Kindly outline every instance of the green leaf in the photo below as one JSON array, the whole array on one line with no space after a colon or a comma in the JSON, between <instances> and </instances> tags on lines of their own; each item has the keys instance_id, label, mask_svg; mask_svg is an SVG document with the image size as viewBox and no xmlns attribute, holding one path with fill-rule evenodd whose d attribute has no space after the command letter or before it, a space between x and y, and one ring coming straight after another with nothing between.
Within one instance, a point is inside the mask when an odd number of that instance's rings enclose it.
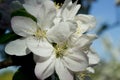
<instances>
[{"instance_id":1,"label":"green leaf","mask_svg":"<svg viewBox=\"0 0 120 80\"><path fill-rule=\"evenodd\" d=\"M0 44L8 43L8 42L16 39L20 37L14 33L6 33L8 34L3 34L0 38Z\"/></svg>"},{"instance_id":2,"label":"green leaf","mask_svg":"<svg viewBox=\"0 0 120 80\"><path fill-rule=\"evenodd\" d=\"M11 15L11 17L18 16L23 16L28 17L34 20L35 21L37 21L35 17L25 11L24 7L23 9L21 9L14 11Z\"/></svg>"}]
</instances>

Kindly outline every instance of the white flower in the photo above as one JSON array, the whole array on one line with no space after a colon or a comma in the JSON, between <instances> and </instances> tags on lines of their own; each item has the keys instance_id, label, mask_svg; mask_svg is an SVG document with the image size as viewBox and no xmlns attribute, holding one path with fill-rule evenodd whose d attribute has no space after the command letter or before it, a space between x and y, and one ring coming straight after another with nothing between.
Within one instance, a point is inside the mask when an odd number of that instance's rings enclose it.
<instances>
[{"instance_id":1,"label":"white flower","mask_svg":"<svg viewBox=\"0 0 120 80\"><path fill-rule=\"evenodd\" d=\"M8 54L13 55L17 55L21 56L22 55L26 55L29 48L30 51L28 52L32 51L35 54L43 57L47 57L51 55L52 51L52 49L51 51L52 46L49 42L58 42L60 43L62 38L62 41L64 38L64 40L68 38L68 36L69 36L73 33L74 33L76 29L76 25L75 25L71 23L68 24L67 22L62 22L56 25L53 25L53 20L56 13L55 8L52 6L52 7L47 5L53 5L54 4L50 1L45 1L45 2L40 4L39 6L38 4L40 12L38 13L36 19L37 17L37 22L36 22L29 18L25 17L17 16L12 18L11 22L13 31L17 34L23 37L24 37L21 41L21 39L11 42L6 46L5 50ZM49 7L51 9L46 9ZM15 48L18 46L18 49ZM16 45L16 46L13 45L17 44ZM31 1L33 0L29 0ZM64 33L63 31L64 29ZM15 49L17 50L14 50Z\"/></svg>"},{"instance_id":2,"label":"white flower","mask_svg":"<svg viewBox=\"0 0 120 80\"><path fill-rule=\"evenodd\" d=\"M28 51L28 47L33 53L34 51L34 54L39 55L45 57L45 56L49 56L51 51L50 52L51 46L51 45L46 39L46 35L49 28L52 27L52 22L54 17L56 13L55 8L53 6L48 6L48 4L53 5L53 3L49 1L44 1L46 2L42 3L39 5L36 4L37 7L38 5L37 9L41 10L41 14L40 11L33 10L34 7L30 8L31 7L28 5L29 7L27 7L28 12L29 12L34 15L36 14L32 13L33 12L35 12L36 13L37 23L31 19L26 17L18 16L13 17L11 21L12 28L15 33L25 38L21 39L23 40L19 39L11 42L6 46L5 50L8 54L13 55L17 55L19 56L28 54L31 51ZM34 5L35 5L36 1L35 3L36 0L25 0L26 4ZM49 10L45 10L49 7L51 9ZM46 49L48 50L44 50L44 48ZM48 18L45 18L46 16ZM32 12L30 12L31 10ZM42 18L43 16L44 18ZM17 46L17 50L16 48Z\"/></svg>"},{"instance_id":3,"label":"white flower","mask_svg":"<svg viewBox=\"0 0 120 80\"><path fill-rule=\"evenodd\" d=\"M77 23L78 27L76 31L77 34L80 35L81 35L86 32L92 29L96 26L96 21L95 17L94 17L90 15L78 14L75 18L75 19Z\"/></svg>"},{"instance_id":4,"label":"white flower","mask_svg":"<svg viewBox=\"0 0 120 80\"><path fill-rule=\"evenodd\" d=\"M76 1L74 5L72 5L72 1L70 0L65 0L65 1L61 8L57 8L56 11L57 9L57 14L55 19L54 22L56 24L60 22L61 21L65 21L63 22L70 21L75 22L74 19L74 18L76 15L80 7L80 5L76 5Z\"/></svg>"},{"instance_id":5,"label":"white flower","mask_svg":"<svg viewBox=\"0 0 120 80\"><path fill-rule=\"evenodd\" d=\"M26 53L27 46L33 53L37 54L35 55L44 56L48 56L50 55L52 46L51 45L47 40L46 38L49 33L52 34L47 37L54 37L56 39L57 39L58 36L60 37L58 38L59 40L62 39L64 39L69 36L66 36L66 34L71 34L73 30L69 29L74 26L68 26L68 25L64 23L60 23L59 25L55 26L55 29L52 28L48 30L43 29L35 23L32 19L25 17L15 16L17 17L12 18L12 27L15 33L26 38L22 39L21 41L20 39L9 43L6 47L5 50L8 54L15 55L25 55ZM61 25L65 27L64 30L66 32L62 32L62 34L57 34L61 32L61 28L63 29L63 27L59 27ZM58 33L56 32L58 28L59 28ZM16 50L17 45L18 47ZM53 36L57 36L55 37Z\"/></svg>"},{"instance_id":6,"label":"white flower","mask_svg":"<svg viewBox=\"0 0 120 80\"><path fill-rule=\"evenodd\" d=\"M67 41L66 43L62 43L60 44L58 43L54 44L53 49L51 50L53 50L52 54L49 59L44 60L36 59L39 61L36 61L35 73L39 80L40 79L42 80L48 77L54 73L54 71L57 73L60 79L61 80L74 80L73 77L74 72L77 72L84 71L88 68L89 64L88 57L84 50L86 46L87 48L88 46L86 45L91 44L92 40L97 36L92 37L94 36L88 35L82 35L81 37L77 38L72 37L72 38Z\"/></svg>"},{"instance_id":7,"label":"white flower","mask_svg":"<svg viewBox=\"0 0 120 80\"><path fill-rule=\"evenodd\" d=\"M19 39L11 42L6 46L5 50L8 54L13 55L19 55L17 56L25 55L29 52L27 52L28 47L32 52L33 50L33 52L37 50L38 52L34 54L42 56L46 57L44 56L49 56L50 54L49 55L50 50L49 49L51 48L51 44L46 40L46 30L41 28L42 27L38 26L36 22L31 19L26 17L16 16L17 17L13 17L11 21L13 31L17 34L23 37L23 39ZM48 52L43 50L45 49L43 48L48 49ZM39 53L40 51L41 53L41 54ZM42 53L41 51L42 49Z\"/></svg>"},{"instance_id":8,"label":"white flower","mask_svg":"<svg viewBox=\"0 0 120 80\"><path fill-rule=\"evenodd\" d=\"M88 35L82 34L85 32L90 28L95 26L95 20L93 16L81 15L76 15L80 7L79 3L77 6L77 1L73 4L71 0L66 0L61 8L57 10L56 14L56 9L54 4L52 1L48 0L25 0L25 4L23 4L23 5L27 12L28 12L32 15L37 19L37 22L33 21L31 18L18 16L12 18L11 22L13 31L17 34L23 37L21 38L11 42L6 46L5 50L8 54L12 55L16 55L19 56L28 54L31 52L35 53L34 54L34 58L35 62L36 62L35 73L38 79L42 80L48 77L54 73L54 70L58 75L60 79L61 80L74 80L74 73L84 71L88 68L95 64L97 64L99 60L96 56L96 55L91 52L89 48L92 42L96 37L96 35ZM96 60L98 61L93 61Z\"/></svg>"},{"instance_id":9,"label":"white flower","mask_svg":"<svg viewBox=\"0 0 120 80\"><path fill-rule=\"evenodd\" d=\"M75 45L76 46L82 46L81 49L87 56L88 60L88 64L89 64L88 68L86 68L87 71L93 73L95 72L93 68L93 66L97 65L100 61L100 59L98 55L99 54L97 54L93 51L92 50L91 48L90 50L90 45L92 44L93 40L97 38L98 37L94 34L83 34L82 36L74 34L74 35L71 36L69 41L71 41L68 43L71 43ZM79 43L79 42L83 42L84 43ZM73 46L72 44L71 46Z\"/></svg>"},{"instance_id":10,"label":"white flower","mask_svg":"<svg viewBox=\"0 0 120 80\"><path fill-rule=\"evenodd\" d=\"M59 23L61 21L69 21L77 23L77 27L78 27L76 31L77 34L80 35L81 35L87 31L95 27L96 25L96 21L95 17L94 17L90 15L86 15L82 14L75 15L77 14L79 10L81 5L76 3L78 2L77 1L77 0L76 1L76 2L72 3L72 1L70 0L65 0L64 4L63 5L60 9L57 9L57 16L54 21L55 24Z\"/></svg>"}]
</instances>

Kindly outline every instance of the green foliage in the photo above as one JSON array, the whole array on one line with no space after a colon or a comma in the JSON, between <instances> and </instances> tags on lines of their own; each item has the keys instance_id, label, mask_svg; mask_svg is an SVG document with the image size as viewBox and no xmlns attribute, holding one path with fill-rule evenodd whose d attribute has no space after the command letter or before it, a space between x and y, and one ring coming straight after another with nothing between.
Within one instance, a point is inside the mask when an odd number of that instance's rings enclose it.
<instances>
[{"instance_id":1,"label":"green foliage","mask_svg":"<svg viewBox=\"0 0 120 80\"><path fill-rule=\"evenodd\" d=\"M14 11L11 15L11 17L17 16L21 16L28 17L34 20L35 22L36 20L36 18L30 14L25 11L25 9L21 9Z\"/></svg>"},{"instance_id":2,"label":"green foliage","mask_svg":"<svg viewBox=\"0 0 120 80\"><path fill-rule=\"evenodd\" d=\"M3 44L15 39L17 39L19 36L14 33L6 33L8 34L3 34L0 38L0 44Z\"/></svg>"}]
</instances>

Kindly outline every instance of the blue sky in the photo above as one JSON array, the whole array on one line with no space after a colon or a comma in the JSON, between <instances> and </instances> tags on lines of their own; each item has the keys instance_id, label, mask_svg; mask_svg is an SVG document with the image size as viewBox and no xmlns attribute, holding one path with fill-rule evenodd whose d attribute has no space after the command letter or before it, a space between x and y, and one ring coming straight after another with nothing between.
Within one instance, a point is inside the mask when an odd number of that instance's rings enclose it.
<instances>
[{"instance_id":1,"label":"blue sky","mask_svg":"<svg viewBox=\"0 0 120 80\"><path fill-rule=\"evenodd\" d=\"M92 7L90 13L91 14L96 17L97 21L97 26L96 30L97 29L104 23L106 23L110 25L114 24L116 21L118 16L116 16L117 12L116 14L117 8L116 10L115 0L98 0L92 4ZM95 49L102 59L109 60L109 55L105 53L107 52L104 51L104 48L102 44L101 43L101 38L105 36L109 36L113 44L117 46L119 44L120 46L120 35L119 37L120 32L120 25L116 25L119 26L119 27L116 27L115 25L111 27L115 27L117 28L113 28L106 31L98 38L100 39L98 39L93 43L92 47L95 48Z\"/></svg>"},{"instance_id":2,"label":"blue sky","mask_svg":"<svg viewBox=\"0 0 120 80\"><path fill-rule=\"evenodd\" d=\"M92 4L92 8L90 13L94 15L97 19L99 23L103 22L107 22L112 23L116 20L116 9L115 0L98 0Z\"/></svg>"}]
</instances>

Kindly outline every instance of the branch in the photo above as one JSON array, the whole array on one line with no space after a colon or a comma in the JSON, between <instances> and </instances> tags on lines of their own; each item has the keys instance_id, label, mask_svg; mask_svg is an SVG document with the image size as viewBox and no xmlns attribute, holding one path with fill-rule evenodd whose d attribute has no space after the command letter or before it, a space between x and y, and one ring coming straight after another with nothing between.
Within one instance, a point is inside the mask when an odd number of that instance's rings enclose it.
<instances>
[{"instance_id":1,"label":"branch","mask_svg":"<svg viewBox=\"0 0 120 80\"><path fill-rule=\"evenodd\" d=\"M0 63L0 69L8 67L8 66L12 66L13 64L12 60L13 59L9 58L1 62Z\"/></svg>"}]
</instances>

